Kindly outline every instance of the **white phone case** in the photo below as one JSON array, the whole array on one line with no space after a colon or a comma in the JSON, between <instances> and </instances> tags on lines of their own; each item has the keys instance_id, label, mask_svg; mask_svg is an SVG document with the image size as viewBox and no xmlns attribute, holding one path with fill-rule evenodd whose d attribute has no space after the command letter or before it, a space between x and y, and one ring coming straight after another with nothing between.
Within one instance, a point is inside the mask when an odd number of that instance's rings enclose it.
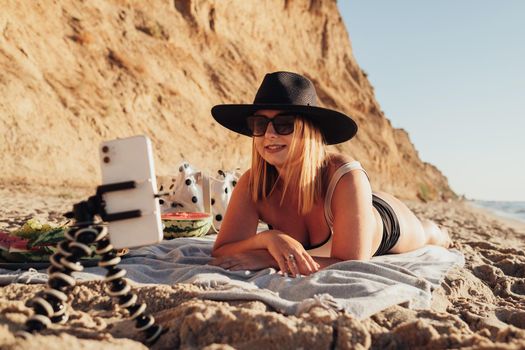
<instances>
[{"instance_id":1,"label":"white phone case","mask_svg":"<svg viewBox=\"0 0 525 350\"><path fill-rule=\"evenodd\" d=\"M142 213L141 217L112 221L108 225L109 234L111 243L115 249L128 248L150 245L159 243L163 237L163 231L161 219L159 202L155 195L157 187L156 182L151 141L144 135L130 137L103 142L100 146L100 153L102 176L102 184L110 184L129 181L134 181L138 184L136 188L104 193L103 198L105 202L106 211L108 214L139 209Z\"/></svg>"}]
</instances>

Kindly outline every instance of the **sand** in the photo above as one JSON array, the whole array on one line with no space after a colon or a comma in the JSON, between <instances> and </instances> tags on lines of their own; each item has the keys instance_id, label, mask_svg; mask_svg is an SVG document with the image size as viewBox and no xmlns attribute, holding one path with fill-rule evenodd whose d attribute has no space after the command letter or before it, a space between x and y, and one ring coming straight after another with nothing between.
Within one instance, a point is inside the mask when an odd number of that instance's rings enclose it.
<instances>
[{"instance_id":1,"label":"sand","mask_svg":"<svg viewBox=\"0 0 525 350\"><path fill-rule=\"evenodd\" d=\"M202 300L194 297L197 287L186 284L171 286L144 286L136 289L139 299L148 301L148 309L168 330L152 348L157 349L171 348L242 349L278 349L293 348L326 349L372 348L377 349L412 348L443 349L447 348L516 349L525 347L525 225L494 216L465 202L427 203L407 202L419 216L429 218L448 228L454 241L454 247L466 255L466 267L449 271L440 288L434 292L432 308L428 310L411 310L401 306L391 307L361 322L344 313L332 314L322 309L315 308L299 317L282 315L260 302L218 302ZM143 349L141 334L134 331L133 325L105 294L103 282L86 282L78 284L69 294L70 320L66 325L56 325L27 340L15 338L14 333L23 328L25 320L33 311L24 305L34 294L43 289L44 285L11 284L0 288L0 349L49 349L64 348L87 349ZM20 187L0 188L0 229L15 228L27 219L34 216L54 222L64 222L59 213L69 210L72 204L90 194L90 189L49 189Z\"/></svg>"}]
</instances>

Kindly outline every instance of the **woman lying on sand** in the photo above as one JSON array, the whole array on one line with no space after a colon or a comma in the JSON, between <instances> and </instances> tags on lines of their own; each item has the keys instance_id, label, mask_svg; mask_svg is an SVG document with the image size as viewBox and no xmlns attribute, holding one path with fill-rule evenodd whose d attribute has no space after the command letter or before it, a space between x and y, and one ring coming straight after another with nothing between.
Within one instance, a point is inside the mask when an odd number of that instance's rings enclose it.
<instances>
[{"instance_id":1,"label":"woman lying on sand","mask_svg":"<svg viewBox=\"0 0 525 350\"><path fill-rule=\"evenodd\" d=\"M210 264L233 270L255 270L270 267L278 268L283 273L308 275L328 265L345 260L367 260L376 255L409 252L430 243L447 247L451 244L448 233L429 220L419 220L400 200L384 192L372 192L368 176L358 161L349 156L326 152L325 146L350 140L357 133L357 126L351 118L334 110L317 107L317 96L312 82L303 76L288 72L277 72L266 75L257 93L253 104L233 105L218 105L212 108L212 114L217 122L229 129L253 138L251 168L242 175L234 190L213 249L214 260ZM259 219L267 223L270 229L256 234Z\"/></svg>"}]
</instances>

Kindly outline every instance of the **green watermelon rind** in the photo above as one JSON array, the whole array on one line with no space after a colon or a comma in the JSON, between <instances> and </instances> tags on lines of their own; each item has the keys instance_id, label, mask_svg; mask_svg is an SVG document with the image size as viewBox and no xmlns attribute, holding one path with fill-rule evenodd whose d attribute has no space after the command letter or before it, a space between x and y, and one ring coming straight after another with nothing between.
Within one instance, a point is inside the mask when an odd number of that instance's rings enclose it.
<instances>
[{"instance_id":1,"label":"green watermelon rind","mask_svg":"<svg viewBox=\"0 0 525 350\"><path fill-rule=\"evenodd\" d=\"M65 239L64 235L66 230L68 230L68 228L64 227L58 227L49 231L38 236L35 240L28 243L28 247L31 248L40 244L44 242L48 244L55 244L55 245L59 243Z\"/></svg>"},{"instance_id":2,"label":"green watermelon rind","mask_svg":"<svg viewBox=\"0 0 525 350\"><path fill-rule=\"evenodd\" d=\"M211 227L212 222L211 216L207 218L191 220L192 219L172 220L163 220L164 224L164 238L168 239L184 237L200 237L206 235L209 231Z\"/></svg>"}]
</instances>

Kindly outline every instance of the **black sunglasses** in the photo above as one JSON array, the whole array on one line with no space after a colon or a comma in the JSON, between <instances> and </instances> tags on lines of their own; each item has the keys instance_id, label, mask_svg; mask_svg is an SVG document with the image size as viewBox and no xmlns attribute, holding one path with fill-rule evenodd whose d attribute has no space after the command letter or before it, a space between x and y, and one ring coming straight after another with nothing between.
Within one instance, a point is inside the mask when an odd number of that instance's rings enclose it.
<instances>
[{"instance_id":1,"label":"black sunglasses","mask_svg":"<svg viewBox=\"0 0 525 350\"><path fill-rule=\"evenodd\" d=\"M279 114L273 118L269 118L265 116L261 115L255 115L247 117L247 125L253 136L263 136L266 132L268 124L271 122L273 127L277 134L282 135L288 135L294 132L294 123L296 116L289 114Z\"/></svg>"}]
</instances>

